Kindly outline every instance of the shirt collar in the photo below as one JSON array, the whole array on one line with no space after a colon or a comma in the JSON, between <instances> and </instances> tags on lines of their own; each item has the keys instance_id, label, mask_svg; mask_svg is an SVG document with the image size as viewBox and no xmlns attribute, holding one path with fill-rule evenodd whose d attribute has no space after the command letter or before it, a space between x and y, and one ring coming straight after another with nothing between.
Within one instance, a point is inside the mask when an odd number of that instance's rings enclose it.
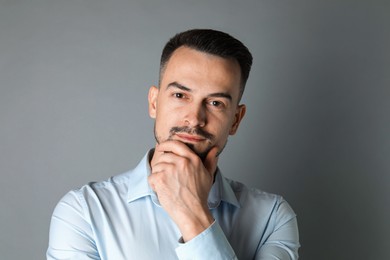
<instances>
[{"instance_id":1,"label":"shirt collar","mask_svg":"<svg viewBox=\"0 0 390 260\"><path fill-rule=\"evenodd\" d=\"M148 180L148 176L151 174L150 161L152 155L153 157L154 149L150 149L136 167L131 171L129 173L129 178L127 198L127 202L130 203L134 201L143 197L150 196L152 200L157 206L161 206L159 202L156 194L149 185ZM235 194L230 185L227 179L223 177L218 167L217 169L215 181L210 191L208 199L208 205L211 210L219 206L221 201L223 201L233 205L240 208L240 204L237 199Z\"/></svg>"},{"instance_id":2,"label":"shirt collar","mask_svg":"<svg viewBox=\"0 0 390 260\"><path fill-rule=\"evenodd\" d=\"M234 206L240 208L240 203L239 203L235 194L229 182L222 174L219 168L217 168L216 176L215 177L215 181L210 191L208 199L208 205L210 209L213 209L219 206L222 200L223 201L233 205Z\"/></svg>"},{"instance_id":3,"label":"shirt collar","mask_svg":"<svg viewBox=\"0 0 390 260\"><path fill-rule=\"evenodd\" d=\"M149 162L154 152L154 149L150 149L136 167L131 171L129 173L129 178L127 198L127 202L130 203L134 201L143 197L150 196L152 200L156 205L161 206L159 202L156 194L149 185L148 181L148 177L151 173L151 170Z\"/></svg>"}]
</instances>

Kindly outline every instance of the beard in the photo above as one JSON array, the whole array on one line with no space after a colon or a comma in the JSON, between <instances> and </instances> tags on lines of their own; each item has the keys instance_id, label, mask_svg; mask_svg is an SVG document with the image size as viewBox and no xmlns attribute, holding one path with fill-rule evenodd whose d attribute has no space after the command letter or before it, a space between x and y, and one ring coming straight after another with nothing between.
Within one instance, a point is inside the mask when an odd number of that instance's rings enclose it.
<instances>
[{"instance_id":1,"label":"beard","mask_svg":"<svg viewBox=\"0 0 390 260\"><path fill-rule=\"evenodd\" d=\"M196 154L200 157L203 162L212 148L214 146L212 145L215 138L214 135L211 134L207 132L200 128L192 128L184 126L182 127L173 127L170 129L168 138L166 140L162 140L162 138L157 134L156 127L156 123L154 126L154 135L157 143L159 144L164 141L173 140L173 136L178 133L180 133L195 134L204 138L205 138L209 145L204 149L202 150L197 149L195 145L191 143L182 142L186 145ZM224 148L226 144L226 143L218 153L217 156L221 153Z\"/></svg>"}]
</instances>

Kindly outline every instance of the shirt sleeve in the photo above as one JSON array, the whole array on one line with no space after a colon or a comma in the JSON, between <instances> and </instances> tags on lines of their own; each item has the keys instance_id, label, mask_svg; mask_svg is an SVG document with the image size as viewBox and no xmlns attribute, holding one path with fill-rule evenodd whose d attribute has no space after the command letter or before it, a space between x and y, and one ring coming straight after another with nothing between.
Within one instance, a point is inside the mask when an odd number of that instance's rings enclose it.
<instances>
[{"instance_id":1,"label":"shirt sleeve","mask_svg":"<svg viewBox=\"0 0 390 260\"><path fill-rule=\"evenodd\" d=\"M82 202L84 202L76 191L71 191L63 197L57 205L53 213L51 220L49 238L49 244L46 256L48 260L71 259L100 259L93 237L91 227L83 210Z\"/></svg>"},{"instance_id":2,"label":"shirt sleeve","mask_svg":"<svg viewBox=\"0 0 390 260\"><path fill-rule=\"evenodd\" d=\"M272 259L289 260L294 260L298 259L298 250L300 246L299 241L299 237L297 221L296 216L294 212L289 205L285 200L281 199L281 201L273 215L270 220L273 224L273 229L271 234L269 235L264 244L261 245L257 252L255 259L258 260L268 260Z\"/></svg>"},{"instance_id":3,"label":"shirt sleeve","mask_svg":"<svg viewBox=\"0 0 390 260\"><path fill-rule=\"evenodd\" d=\"M218 223L215 220L212 225L200 234L191 240L185 243L182 243L176 250L177 255L180 260L197 259L210 259L211 256L213 260L232 260L237 258L223 231Z\"/></svg>"}]
</instances>

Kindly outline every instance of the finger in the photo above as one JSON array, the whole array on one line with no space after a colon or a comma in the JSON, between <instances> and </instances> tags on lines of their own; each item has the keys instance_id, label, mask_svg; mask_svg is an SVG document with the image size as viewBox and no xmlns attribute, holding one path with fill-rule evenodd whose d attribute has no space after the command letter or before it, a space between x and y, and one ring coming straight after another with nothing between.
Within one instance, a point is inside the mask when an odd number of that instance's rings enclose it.
<instances>
[{"instance_id":1,"label":"finger","mask_svg":"<svg viewBox=\"0 0 390 260\"><path fill-rule=\"evenodd\" d=\"M167 152L155 151L152 159L150 163L152 169L154 170L157 167L155 166L159 166L161 167L165 165L173 165L180 161L184 160L182 159L188 160L188 158L180 156L171 152Z\"/></svg>"},{"instance_id":2,"label":"finger","mask_svg":"<svg viewBox=\"0 0 390 260\"><path fill-rule=\"evenodd\" d=\"M218 160L218 156L219 148L215 146L209 151L204 161L204 165L206 169L210 172L210 174L214 175L215 172L217 167Z\"/></svg>"},{"instance_id":3,"label":"finger","mask_svg":"<svg viewBox=\"0 0 390 260\"><path fill-rule=\"evenodd\" d=\"M165 155L173 154L165 151L163 150L165 149L160 148L160 144L156 143L155 149L151 160L150 163L151 167L153 167L159 163L166 161L167 156ZM172 162L172 160L170 160L168 161Z\"/></svg>"},{"instance_id":4,"label":"finger","mask_svg":"<svg viewBox=\"0 0 390 260\"><path fill-rule=\"evenodd\" d=\"M156 145L156 152L165 153L172 153L179 156L183 157L190 158L194 155L193 151L185 144L182 142L174 140L171 140L160 143L157 147Z\"/></svg>"},{"instance_id":5,"label":"finger","mask_svg":"<svg viewBox=\"0 0 390 260\"><path fill-rule=\"evenodd\" d=\"M175 166L173 163L159 162L152 166L151 173L153 174L157 174L167 172L172 172L174 170Z\"/></svg>"}]
</instances>

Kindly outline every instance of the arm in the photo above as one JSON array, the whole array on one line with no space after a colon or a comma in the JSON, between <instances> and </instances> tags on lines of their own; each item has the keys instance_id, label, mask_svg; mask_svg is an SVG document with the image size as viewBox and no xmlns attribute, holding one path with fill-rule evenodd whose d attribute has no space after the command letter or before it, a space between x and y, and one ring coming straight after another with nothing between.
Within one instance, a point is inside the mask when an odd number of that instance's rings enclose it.
<instances>
[{"instance_id":1,"label":"arm","mask_svg":"<svg viewBox=\"0 0 390 260\"><path fill-rule=\"evenodd\" d=\"M273 226L271 235L269 234L264 243L260 245L257 251L255 259L262 260L274 259L276 260L283 259L290 260L294 260L298 259L298 250L300 246L299 241L299 237L297 221L295 214L289 205L285 200L281 199L281 200L274 213L270 220L269 224Z\"/></svg>"},{"instance_id":2,"label":"arm","mask_svg":"<svg viewBox=\"0 0 390 260\"><path fill-rule=\"evenodd\" d=\"M176 250L177 256L181 259L207 259L211 256L215 259L236 259L234 252L221 228L217 222L215 222L208 207L207 201L208 195L214 180L214 175L217 165L217 154L218 150L216 147L212 148L203 162L183 143L176 141L167 141L157 146L151 163L152 173L149 178L149 183L156 193L162 206L167 212L178 227L182 235L182 243Z\"/></svg>"},{"instance_id":3,"label":"arm","mask_svg":"<svg viewBox=\"0 0 390 260\"><path fill-rule=\"evenodd\" d=\"M50 227L49 244L47 252L47 259L53 260L56 259L101 259L97 251L92 234L92 231L90 225L85 216L82 205L82 200L78 197L76 192L72 191L63 197L56 207L53 213Z\"/></svg>"},{"instance_id":4,"label":"arm","mask_svg":"<svg viewBox=\"0 0 390 260\"><path fill-rule=\"evenodd\" d=\"M184 242L187 242L208 228L214 221L213 217L208 208L207 200L209 192L212 186L217 163L217 147L211 149L204 162L189 148L185 144L178 141L167 141L157 145L151 162L152 173L149 177L149 183L153 190L157 193L159 201L180 230Z\"/></svg>"},{"instance_id":5,"label":"arm","mask_svg":"<svg viewBox=\"0 0 390 260\"><path fill-rule=\"evenodd\" d=\"M236 260L237 258L233 249L229 243L224 233L218 223L215 221L210 227L189 242L181 244L176 250L177 255L179 259L203 259L224 260Z\"/></svg>"}]
</instances>

